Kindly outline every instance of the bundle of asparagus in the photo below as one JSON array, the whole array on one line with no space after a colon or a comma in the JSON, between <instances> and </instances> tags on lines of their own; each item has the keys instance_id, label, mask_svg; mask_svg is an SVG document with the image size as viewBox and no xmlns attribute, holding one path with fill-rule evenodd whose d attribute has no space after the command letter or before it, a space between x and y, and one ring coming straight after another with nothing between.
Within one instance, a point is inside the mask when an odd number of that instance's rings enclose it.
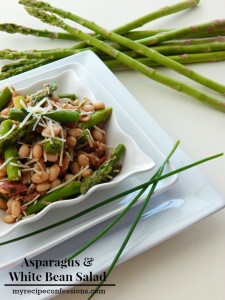
<instances>
[{"instance_id":1,"label":"bundle of asparagus","mask_svg":"<svg viewBox=\"0 0 225 300\"><path fill-rule=\"evenodd\" d=\"M42 20L44 22L62 29L66 32L54 32L47 30L39 30L14 24L0 24L0 30L10 33L19 33L27 35L32 35L54 39L81 40L83 42L77 42L73 47L44 50L34 50L26 51L6 50L0 51L0 59L18 60L17 61L3 66L0 76L0 80L32 69L65 57L88 49L96 53L109 68L115 69L128 67L137 71L156 81L205 103L221 111L225 111L224 102L213 95L207 94L182 82L166 76L152 68L160 65L164 65L214 91L224 94L225 90L225 86L214 81L184 66L184 64L212 61L224 60L225 56L225 45L224 28L225 20L217 20L192 26L176 29L142 30L134 30L145 24L161 17L194 7L199 3L199 0L186 0L176 4L160 9L113 30L109 31L94 23L74 14L52 6L44 2L32 0L20 0L19 3L25 6L26 11L31 15ZM63 19L68 19L80 24L93 31L95 33L89 34L66 23Z\"/></svg>"}]
</instances>

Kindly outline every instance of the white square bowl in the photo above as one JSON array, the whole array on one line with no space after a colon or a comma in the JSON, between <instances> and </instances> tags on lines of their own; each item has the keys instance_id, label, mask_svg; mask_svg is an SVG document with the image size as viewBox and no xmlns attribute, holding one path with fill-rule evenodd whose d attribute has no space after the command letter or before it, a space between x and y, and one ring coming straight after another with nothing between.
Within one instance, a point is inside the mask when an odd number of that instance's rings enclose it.
<instances>
[{"instance_id":1,"label":"white square bowl","mask_svg":"<svg viewBox=\"0 0 225 300\"><path fill-rule=\"evenodd\" d=\"M69 67L62 71L59 67L54 70L54 76L49 76L47 71L40 76L38 82L36 79L29 78L29 85L21 89L16 89L19 95L25 95L34 93L43 88L44 84L52 82L56 83L58 86L57 92L62 93L70 93L74 94L80 99L87 97L93 102L100 100L106 104L106 107L113 107L113 112L108 121L107 120L106 131L107 146L114 148L119 144L124 144L126 149L122 162L122 167L121 172L110 181L108 182L96 185L89 189L87 193L71 199L57 201L47 206L40 212L36 214L12 224L5 224L1 219L0 224L0 236L6 235L11 231L19 227L24 223L31 223L41 218L54 207L60 208L70 206L80 202L84 200L94 192L113 188L127 178L138 173L151 170L155 165L154 161L140 149L134 139L120 128L114 111L114 107L116 104L111 97L105 97L104 93L99 90L97 91L102 95L101 99L96 99L95 92L83 84L79 77L82 71L81 67L78 65L74 65L72 69ZM130 123L131 130L134 125L132 120L124 112L123 117L125 121ZM12 82L10 87L14 87L13 82Z\"/></svg>"}]
</instances>

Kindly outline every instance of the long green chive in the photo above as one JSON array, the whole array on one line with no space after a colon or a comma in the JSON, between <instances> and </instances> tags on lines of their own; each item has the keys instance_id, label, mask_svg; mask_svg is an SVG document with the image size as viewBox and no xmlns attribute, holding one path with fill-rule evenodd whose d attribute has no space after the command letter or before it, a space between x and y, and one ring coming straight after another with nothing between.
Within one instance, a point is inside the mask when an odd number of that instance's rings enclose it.
<instances>
[{"instance_id":1,"label":"long green chive","mask_svg":"<svg viewBox=\"0 0 225 300\"><path fill-rule=\"evenodd\" d=\"M219 157L223 155L223 153L219 153L219 154L211 156L190 164L172 171L161 176L156 179L153 178L153 179L135 187L127 190L109 198L78 213L61 221L57 222L45 227L27 234L20 236L16 238L1 242L0 245L1 246L15 242L35 235L62 225L71 221L77 219L82 216L103 206L120 198L147 186L176 174L201 164Z\"/></svg>"}]
</instances>

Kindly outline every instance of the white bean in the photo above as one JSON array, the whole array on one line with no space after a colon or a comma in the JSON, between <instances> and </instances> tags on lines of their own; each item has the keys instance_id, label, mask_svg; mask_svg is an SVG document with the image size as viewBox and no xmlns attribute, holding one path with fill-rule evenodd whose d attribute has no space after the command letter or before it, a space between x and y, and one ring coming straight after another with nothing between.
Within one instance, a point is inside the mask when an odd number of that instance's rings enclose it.
<instances>
[{"instance_id":1,"label":"white bean","mask_svg":"<svg viewBox=\"0 0 225 300\"><path fill-rule=\"evenodd\" d=\"M19 217L20 213L20 209L21 205L19 201L18 200L14 200L11 205L12 216L16 218Z\"/></svg>"},{"instance_id":2,"label":"white bean","mask_svg":"<svg viewBox=\"0 0 225 300\"><path fill-rule=\"evenodd\" d=\"M53 188L61 184L61 183L60 179L56 179L52 182L51 187L52 188Z\"/></svg>"},{"instance_id":3,"label":"white bean","mask_svg":"<svg viewBox=\"0 0 225 300\"><path fill-rule=\"evenodd\" d=\"M18 154L20 158L24 158L29 156L30 150L29 146L27 144L23 144L23 146L22 144L18 151Z\"/></svg>"},{"instance_id":4,"label":"white bean","mask_svg":"<svg viewBox=\"0 0 225 300\"><path fill-rule=\"evenodd\" d=\"M106 108L105 107L105 106L104 102L100 101L95 102L93 103L95 110L98 110Z\"/></svg>"},{"instance_id":5,"label":"white bean","mask_svg":"<svg viewBox=\"0 0 225 300\"><path fill-rule=\"evenodd\" d=\"M84 173L83 171L81 175L84 179L85 178L89 176L93 173L92 169L89 169L85 170Z\"/></svg>"},{"instance_id":6,"label":"white bean","mask_svg":"<svg viewBox=\"0 0 225 300\"><path fill-rule=\"evenodd\" d=\"M7 202L7 206L10 210L13 200L14 201L11 197Z\"/></svg>"},{"instance_id":7,"label":"white bean","mask_svg":"<svg viewBox=\"0 0 225 300\"><path fill-rule=\"evenodd\" d=\"M3 221L8 224L14 223L16 219L16 218L11 215L6 215L3 217Z\"/></svg>"},{"instance_id":8,"label":"white bean","mask_svg":"<svg viewBox=\"0 0 225 300\"><path fill-rule=\"evenodd\" d=\"M69 147L73 147L76 145L76 141L77 142L75 137L73 136L68 136L66 139L66 141Z\"/></svg>"},{"instance_id":9,"label":"white bean","mask_svg":"<svg viewBox=\"0 0 225 300\"><path fill-rule=\"evenodd\" d=\"M32 149L32 152L33 158L38 159L40 159L42 157L43 153L43 149L41 144L36 143L36 145L35 143Z\"/></svg>"},{"instance_id":10,"label":"white bean","mask_svg":"<svg viewBox=\"0 0 225 300\"><path fill-rule=\"evenodd\" d=\"M36 173L32 175L31 180L33 183L38 184L45 182L47 179L48 181L49 175L49 174L44 171L40 171L39 173Z\"/></svg>"},{"instance_id":11,"label":"white bean","mask_svg":"<svg viewBox=\"0 0 225 300\"><path fill-rule=\"evenodd\" d=\"M81 136L83 132L82 129L78 128L72 128L68 130L68 134L71 136L77 137Z\"/></svg>"},{"instance_id":12,"label":"white bean","mask_svg":"<svg viewBox=\"0 0 225 300\"><path fill-rule=\"evenodd\" d=\"M50 136L52 135L51 132L50 128L47 127L43 129L41 133L43 137L44 136ZM61 129L57 127L53 126L53 131L55 136L57 136L60 132Z\"/></svg>"},{"instance_id":13,"label":"white bean","mask_svg":"<svg viewBox=\"0 0 225 300\"><path fill-rule=\"evenodd\" d=\"M40 171L46 171L46 167L44 162L42 159L40 160L36 163L34 165L35 170Z\"/></svg>"},{"instance_id":14,"label":"white bean","mask_svg":"<svg viewBox=\"0 0 225 300\"><path fill-rule=\"evenodd\" d=\"M91 104L87 104L83 106L82 109L87 112L94 111L95 109L95 107Z\"/></svg>"},{"instance_id":15,"label":"white bean","mask_svg":"<svg viewBox=\"0 0 225 300\"><path fill-rule=\"evenodd\" d=\"M44 192L50 189L51 187L51 182L50 184L47 180L47 182L44 182L36 185L36 190L39 192Z\"/></svg>"},{"instance_id":16,"label":"white bean","mask_svg":"<svg viewBox=\"0 0 225 300\"><path fill-rule=\"evenodd\" d=\"M79 166L78 162L73 162L71 168L72 173L73 175L77 174L80 170L80 164Z\"/></svg>"},{"instance_id":17,"label":"white bean","mask_svg":"<svg viewBox=\"0 0 225 300\"><path fill-rule=\"evenodd\" d=\"M72 174L66 174L64 177L65 180L67 181L71 179L71 178L75 176Z\"/></svg>"},{"instance_id":18,"label":"white bean","mask_svg":"<svg viewBox=\"0 0 225 300\"><path fill-rule=\"evenodd\" d=\"M80 166L87 167L85 166L89 165L89 161L88 157L84 154L80 154L78 157L78 162Z\"/></svg>"},{"instance_id":19,"label":"white bean","mask_svg":"<svg viewBox=\"0 0 225 300\"><path fill-rule=\"evenodd\" d=\"M51 182L55 181L55 180L58 176L60 172L60 167L56 164L55 164L49 168L49 181Z\"/></svg>"},{"instance_id":20,"label":"white bean","mask_svg":"<svg viewBox=\"0 0 225 300\"><path fill-rule=\"evenodd\" d=\"M98 141L102 141L103 137L103 133L99 130L97 129L93 129L92 133L92 137L93 135L94 140Z\"/></svg>"}]
</instances>

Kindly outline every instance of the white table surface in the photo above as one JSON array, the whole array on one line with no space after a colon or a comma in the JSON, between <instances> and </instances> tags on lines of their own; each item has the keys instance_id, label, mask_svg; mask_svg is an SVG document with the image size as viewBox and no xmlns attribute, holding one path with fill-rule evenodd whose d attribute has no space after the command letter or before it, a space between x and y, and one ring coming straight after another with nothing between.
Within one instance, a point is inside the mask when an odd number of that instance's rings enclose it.
<instances>
[{"instance_id":1,"label":"white table surface","mask_svg":"<svg viewBox=\"0 0 225 300\"><path fill-rule=\"evenodd\" d=\"M117 285L106 289L106 294L97 296L96 299L128 299L181 300L225 300L225 213L224 209L197 223L176 236L116 267L109 280ZM187 96L178 93L160 85L133 71L123 71L114 73L127 88L174 140L180 139L182 148L193 161L225 150L225 115L201 104ZM93 20L107 28L111 29L156 9L174 2L170 0L149 1L109 0L84 0L80 1L68 0L53 0L49 2L65 9L69 9L83 16ZM166 17L148 24L145 28L171 28L191 25L224 17L225 5L224 0L202 0L197 8ZM0 33L0 49L8 48L15 49L37 49L52 48L64 45L69 46L73 42L57 41L50 41L46 39ZM40 28L51 28L28 15L19 4L17 0L1 0L0 7L0 22L14 22L29 26ZM223 158L210 164L203 165L201 169L223 196L225 196L225 159ZM224 84L225 62L192 65L193 69ZM55 297L54 300L71 299L85 299L84 296L72 295ZM164 73L179 77L173 72L160 68Z\"/></svg>"}]
</instances>

